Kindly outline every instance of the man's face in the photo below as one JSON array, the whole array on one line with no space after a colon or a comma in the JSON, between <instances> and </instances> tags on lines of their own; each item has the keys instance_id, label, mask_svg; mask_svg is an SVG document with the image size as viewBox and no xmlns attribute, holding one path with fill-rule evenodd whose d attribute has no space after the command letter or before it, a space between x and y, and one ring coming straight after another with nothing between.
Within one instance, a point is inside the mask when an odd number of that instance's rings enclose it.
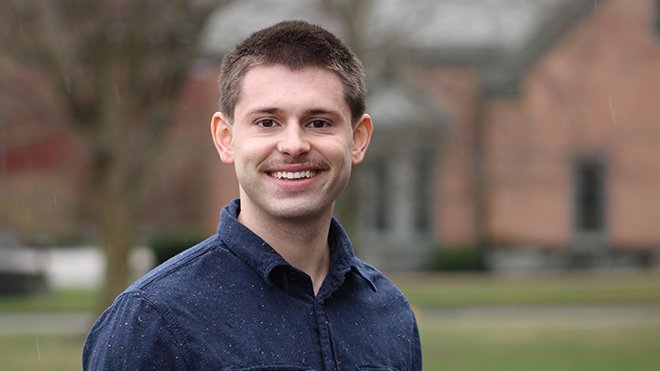
<instances>
[{"instance_id":1,"label":"man's face","mask_svg":"<svg viewBox=\"0 0 660 371\"><path fill-rule=\"evenodd\" d=\"M344 88L339 77L333 72L323 68L309 67L295 71L279 65L262 65L251 68L244 77L241 94L234 109L234 123L230 125L224 115L216 113L212 125L216 145L223 161L234 164L240 187L242 211L283 219L301 219L332 214L334 203L348 182L352 165L362 161L371 136L372 124L368 115L364 115L354 128L350 125L351 113L343 94Z\"/></svg>"}]
</instances>

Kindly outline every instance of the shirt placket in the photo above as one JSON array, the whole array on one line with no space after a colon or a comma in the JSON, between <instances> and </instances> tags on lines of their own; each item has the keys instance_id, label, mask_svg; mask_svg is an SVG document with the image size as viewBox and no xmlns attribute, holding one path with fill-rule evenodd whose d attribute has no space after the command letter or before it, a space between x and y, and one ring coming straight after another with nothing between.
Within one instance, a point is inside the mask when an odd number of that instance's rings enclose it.
<instances>
[{"instance_id":1,"label":"shirt placket","mask_svg":"<svg viewBox=\"0 0 660 371\"><path fill-rule=\"evenodd\" d=\"M323 302L323 300L316 297L313 304L315 317L319 334L319 340L322 359L325 370L338 370L338 363L336 359L336 354L332 337L330 326Z\"/></svg>"}]
</instances>

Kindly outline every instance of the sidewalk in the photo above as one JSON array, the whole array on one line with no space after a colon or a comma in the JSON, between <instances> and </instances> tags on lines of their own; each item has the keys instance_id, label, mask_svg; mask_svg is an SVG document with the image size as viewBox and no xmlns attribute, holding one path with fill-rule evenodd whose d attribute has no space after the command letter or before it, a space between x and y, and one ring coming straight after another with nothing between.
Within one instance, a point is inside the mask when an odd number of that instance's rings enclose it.
<instances>
[{"instance_id":1,"label":"sidewalk","mask_svg":"<svg viewBox=\"0 0 660 371\"><path fill-rule=\"evenodd\" d=\"M12 313L4 313L0 314L0 336L5 335L40 335L63 334L86 334L94 319L90 313L86 312L66 312L62 313L32 313L28 314Z\"/></svg>"},{"instance_id":2,"label":"sidewalk","mask_svg":"<svg viewBox=\"0 0 660 371\"><path fill-rule=\"evenodd\" d=\"M660 305L608 305L604 306L493 306L450 308L415 308L421 326L432 323L447 326L475 326L479 327L531 325L541 327L587 327L592 328L637 325L647 325L660 326ZM92 314L87 312L67 312L63 313L32 313L28 314L12 313L0 313L0 336L9 335L86 334L93 321Z\"/></svg>"},{"instance_id":3,"label":"sidewalk","mask_svg":"<svg viewBox=\"0 0 660 371\"><path fill-rule=\"evenodd\" d=\"M443 326L458 326L462 327L471 326L477 327L500 326L568 327L575 328L587 328L627 326L636 325L643 326L647 325L660 326L660 305L643 305L565 305L543 306L477 306L453 308L420 308L416 311L420 324L429 323L441 324Z\"/></svg>"}]
</instances>

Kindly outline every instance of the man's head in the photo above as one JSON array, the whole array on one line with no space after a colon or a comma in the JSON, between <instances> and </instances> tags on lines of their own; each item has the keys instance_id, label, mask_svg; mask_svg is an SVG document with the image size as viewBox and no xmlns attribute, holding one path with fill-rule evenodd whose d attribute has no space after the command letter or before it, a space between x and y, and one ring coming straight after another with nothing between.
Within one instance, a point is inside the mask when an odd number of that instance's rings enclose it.
<instances>
[{"instance_id":1,"label":"man's head","mask_svg":"<svg viewBox=\"0 0 660 371\"><path fill-rule=\"evenodd\" d=\"M302 21L285 21L259 31L253 34L233 49L224 57L220 77L220 109L229 119L233 121L234 109L241 93L242 82L248 70L256 65L283 65L294 71L307 67L320 67L336 72L343 83L345 100L351 111L352 122L355 123L365 113L365 101L366 91L364 70L360 61L336 36L322 28Z\"/></svg>"},{"instance_id":2,"label":"man's head","mask_svg":"<svg viewBox=\"0 0 660 371\"><path fill-rule=\"evenodd\" d=\"M364 75L360 62L336 37L319 27L302 22L283 22L253 34L224 58L221 79L221 112L216 112L211 121L213 140L222 162L234 164L241 201L241 221L254 228L258 221L300 221L325 220L331 217L335 202L348 182L352 166L363 161L371 137L373 125L370 116L364 112Z\"/></svg>"}]
</instances>

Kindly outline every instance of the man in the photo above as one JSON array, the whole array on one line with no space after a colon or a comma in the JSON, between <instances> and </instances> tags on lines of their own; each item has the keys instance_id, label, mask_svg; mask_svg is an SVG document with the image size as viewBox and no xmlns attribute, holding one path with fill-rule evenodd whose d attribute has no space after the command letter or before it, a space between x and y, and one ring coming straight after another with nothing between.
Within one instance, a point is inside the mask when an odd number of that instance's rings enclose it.
<instances>
[{"instance_id":1,"label":"man","mask_svg":"<svg viewBox=\"0 0 660 371\"><path fill-rule=\"evenodd\" d=\"M365 88L362 64L335 36L321 28L301 21L283 22L253 34L224 58L220 79L220 111L213 116L211 126L213 139L222 162L234 164L241 196L223 209L217 234L168 261L129 287L97 321L88 335L82 361L86 369L353 370L421 370L420 342L415 320L406 298L380 273L355 257L345 232L332 216L335 201L347 184L352 165L362 162L372 134L372 120L365 112Z\"/></svg>"}]
</instances>

